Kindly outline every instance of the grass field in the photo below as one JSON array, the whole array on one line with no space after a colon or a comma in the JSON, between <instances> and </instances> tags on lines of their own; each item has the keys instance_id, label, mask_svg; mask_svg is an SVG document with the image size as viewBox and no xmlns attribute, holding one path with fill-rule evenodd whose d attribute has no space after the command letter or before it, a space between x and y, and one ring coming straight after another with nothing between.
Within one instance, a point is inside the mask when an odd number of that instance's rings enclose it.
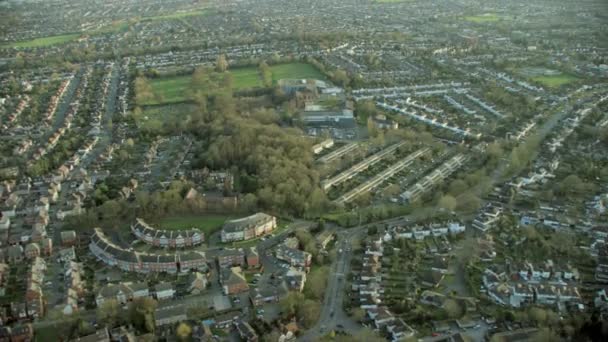
<instances>
[{"instance_id":1,"label":"grass field","mask_svg":"<svg viewBox=\"0 0 608 342\"><path fill-rule=\"evenodd\" d=\"M199 10L187 12L179 12L166 15L154 16L148 17L144 17L140 20L142 21L152 21L171 20L182 19L187 17L207 15L210 14L210 11L203 9Z\"/></svg>"},{"instance_id":2,"label":"grass field","mask_svg":"<svg viewBox=\"0 0 608 342\"><path fill-rule=\"evenodd\" d=\"M320 71L313 66L309 64L305 63L289 63L285 64L282 64L271 66L270 69L272 73L272 77L274 82L278 81L280 79L314 79L325 80L326 78Z\"/></svg>"},{"instance_id":3,"label":"grass field","mask_svg":"<svg viewBox=\"0 0 608 342\"><path fill-rule=\"evenodd\" d=\"M158 95L159 99L153 99L141 104L146 105L166 104L183 102L187 100L187 93L192 77L188 75L186 76L179 76L164 78L152 79L150 83L154 94ZM256 67L252 67L229 70L233 77L233 90L239 90L263 86Z\"/></svg>"},{"instance_id":4,"label":"grass field","mask_svg":"<svg viewBox=\"0 0 608 342\"><path fill-rule=\"evenodd\" d=\"M239 90L253 88L262 86L261 79L257 68L253 67L247 67L243 68L238 68L229 70L233 77L233 82L234 90Z\"/></svg>"},{"instance_id":5,"label":"grass field","mask_svg":"<svg viewBox=\"0 0 608 342\"><path fill-rule=\"evenodd\" d=\"M579 79L575 76L567 74L561 74L559 75L552 75L540 76L532 77L531 79L548 87L558 87L578 80Z\"/></svg>"},{"instance_id":6,"label":"grass field","mask_svg":"<svg viewBox=\"0 0 608 342\"><path fill-rule=\"evenodd\" d=\"M500 20L501 19L498 15L494 14L485 14L483 15L471 16L467 16L466 15L465 20L475 23L483 23L496 22Z\"/></svg>"},{"instance_id":7,"label":"grass field","mask_svg":"<svg viewBox=\"0 0 608 342\"><path fill-rule=\"evenodd\" d=\"M171 122L171 120L182 120L194 110L195 110L195 106L188 103L175 103L171 104L167 104L145 107L142 116L136 118L139 127L154 130L160 130L167 122Z\"/></svg>"},{"instance_id":8,"label":"grass field","mask_svg":"<svg viewBox=\"0 0 608 342\"><path fill-rule=\"evenodd\" d=\"M183 102L188 100L187 95L191 80L191 75L166 77L151 79L150 83L153 93L158 96L138 105L146 105L173 104ZM270 67L274 83L280 79L304 79L311 78L325 80L325 76L318 70L310 64L302 63L288 63L276 65ZM233 90L237 91L251 88L264 87L257 67L243 67L231 69L229 71L233 78Z\"/></svg>"},{"instance_id":9,"label":"grass field","mask_svg":"<svg viewBox=\"0 0 608 342\"><path fill-rule=\"evenodd\" d=\"M191 81L191 76L177 76L175 77L152 79L150 83L154 94L158 95L161 98L148 101L142 104L149 105L162 103L166 104L170 103L183 102L186 98L186 92Z\"/></svg>"},{"instance_id":10,"label":"grass field","mask_svg":"<svg viewBox=\"0 0 608 342\"><path fill-rule=\"evenodd\" d=\"M165 218L158 223L160 228L170 230L181 230L193 228L197 228L203 231L207 236L212 233L219 230L225 221L230 219L233 217L222 215L205 215L203 216L178 216Z\"/></svg>"},{"instance_id":11,"label":"grass field","mask_svg":"<svg viewBox=\"0 0 608 342\"><path fill-rule=\"evenodd\" d=\"M64 34L66 35L61 35L39 38L31 40L6 44L1 46L4 47L27 48L45 47L53 45L66 43L75 40L80 37L80 34Z\"/></svg>"}]
</instances>

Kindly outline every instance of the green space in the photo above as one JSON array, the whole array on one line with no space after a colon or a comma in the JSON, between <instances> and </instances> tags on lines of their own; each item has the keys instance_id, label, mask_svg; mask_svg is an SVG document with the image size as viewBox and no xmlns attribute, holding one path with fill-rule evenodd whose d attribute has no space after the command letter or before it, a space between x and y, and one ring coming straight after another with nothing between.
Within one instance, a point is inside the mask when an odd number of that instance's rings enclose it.
<instances>
[{"instance_id":1,"label":"green space","mask_svg":"<svg viewBox=\"0 0 608 342\"><path fill-rule=\"evenodd\" d=\"M189 87L191 80L191 76L177 76L173 77L152 79L150 83L153 92L157 97L142 104L146 105L151 105L163 103L171 103L182 102L186 100L186 93Z\"/></svg>"},{"instance_id":2,"label":"green space","mask_svg":"<svg viewBox=\"0 0 608 342\"><path fill-rule=\"evenodd\" d=\"M193 228L197 228L203 231L207 235L219 230L225 221L231 219L231 216L223 215L203 215L199 216L175 216L162 219L159 223L159 228L170 230L181 230Z\"/></svg>"},{"instance_id":3,"label":"green space","mask_svg":"<svg viewBox=\"0 0 608 342\"><path fill-rule=\"evenodd\" d=\"M129 26L130 25L128 21L124 20L117 20L119 21L115 21L110 24L89 32L88 31L86 32L93 35L106 34L111 33L124 32L128 30Z\"/></svg>"},{"instance_id":4,"label":"green space","mask_svg":"<svg viewBox=\"0 0 608 342\"><path fill-rule=\"evenodd\" d=\"M1 47L27 48L31 48L44 47L53 45L66 43L77 39L82 34L65 34L63 35L52 36L46 37L38 38L30 40L5 44Z\"/></svg>"},{"instance_id":5,"label":"green space","mask_svg":"<svg viewBox=\"0 0 608 342\"><path fill-rule=\"evenodd\" d=\"M326 78L321 72L312 65L305 63L288 63L286 64L280 64L271 66L270 69L272 74L272 78L274 82L278 81L280 79L314 79L325 80Z\"/></svg>"},{"instance_id":6,"label":"green space","mask_svg":"<svg viewBox=\"0 0 608 342\"><path fill-rule=\"evenodd\" d=\"M373 0L374 2L381 3L393 3L408 2L415 1L413 0Z\"/></svg>"},{"instance_id":7,"label":"green space","mask_svg":"<svg viewBox=\"0 0 608 342\"><path fill-rule=\"evenodd\" d=\"M162 77L148 80L154 97L140 103L140 105L153 105L179 103L188 100L188 94L190 85L192 80L192 76L188 75L182 76ZM270 67L273 79L275 82L280 79L303 79L308 78L321 79L325 79L324 75L312 65L304 63L287 63ZM238 91L238 90L249 89L263 86L259 71L257 67L242 67L228 70L232 77L233 90Z\"/></svg>"},{"instance_id":8,"label":"green space","mask_svg":"<svg viewBox=\"0 0 608 342\"><path fill-rule=\"evenodd\" d=\"M155 98L140 104L145 105L151 105L177 103L188 100L188 92L192 79L190 75L183 76L163 77L149 80L152 88L152 92L156 95ZM233 80L233 90L239 90L263 86L257 69L258 68L250 67L229 70Z\"/></svg>"},{"instance_id":9,"label":"green space","mask_svg":"<svg viewBox=\"0 0 608 342\"><path fill-rule=\"evenodd\" d=\"M579 80L576 76L568 74L560 74L558 75L547 75L532 77L531 79L536 82L540 83L548 87L557 87Z\"/></svg>"},{"instance_id":10,"label":"green space","mask_svg":"<svg viewBox=\"0 0 608 342\"><path fill-rule=\"evenodd\" d=\"M237 68L229 70L233 77L233 89L236 90L248 89L262 86L262 82L257 68L253 67L245 67L243 68Z\"/></svg>"},{"instance_id":11,"label":"green space","mask_svg":"<svg viewBox=\"0 0 608 342\"><path fill-rule=\"evenodd\" d=\"M483 23L496 22L500 20L502 18L495 14L484 14L482 15L471 16L467 16L466 15L465 20L475 23Z\"/></svg>"},{"instance_id":12,"label":"green space","mask_svg":"<svg viewBox=\"0 0 608 342\"><path fill-rule=\"evenodd\" d=\"M142 18L141 21L152 21L171 20L180 19L188 17L207 15L211 12L205 9L200 9L202 10L198 10L187 12L178 12L170 14L164 15L145 17Z\"/></svg>"},{"instance_id":13,"label":"green space","mask_svg":"<svg viewBox=\"0 0 608 342\"><path fill-rule=\"evenodd\" d=\"M141 128L147 128L152 130L159 129L165 124L174 120L182 121L195 109L194 105L186 103L174 103L170 104L153 106L146 107L143 111L142 115L136 117L136 121Z\"/></svg>"}]
</instances>

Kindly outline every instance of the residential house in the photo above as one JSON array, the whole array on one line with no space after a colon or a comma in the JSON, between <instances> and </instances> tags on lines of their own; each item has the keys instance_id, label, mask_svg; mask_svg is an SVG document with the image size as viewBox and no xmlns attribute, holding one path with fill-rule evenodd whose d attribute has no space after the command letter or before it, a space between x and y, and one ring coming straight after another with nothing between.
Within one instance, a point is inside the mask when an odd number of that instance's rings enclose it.
<instances>
[{"instance_id":1,"label":"residential house","mask_svg":"<svg viewBox=\"0 0 608 342\"><path fill-rule=\"evenodd\" d=\"M217 253L217 258L218 264L220 269L225 268L236 266L245 266L245 254L244 249L240 248L238 249L226 249L222 250Z\"/></svg>"},{"instance_id":2,"label":"residential house","mask_svg":"<svg viewBox=\"0 0 608 342\"><path fill-rule=\"evenodd\" d=\"M276 258L284 261L295 267L307 267L311 266L312 256L310 253L297 249L293 249L283 245L279 245L276 250Z\"/></svg>"},{"instance_id":3,"label":"residential house","mask_svg":"<svg viewBox=\"0 0 608 342\"><path fill-rule=\"evenodd\" d=\"M160 307L156 309L154 314L156 327L160 327L170 325L174 325L177 323L187 320L186 307L182 305L175 306L164 308Z\"/></svg>"},{"instance_id":4,"label":"residential house","mask_svg":"<svg viewBox=\"0 0 608 342\"><path fill-rule=\"evenodd\" d=\"M195 273L190 274L188 281L188 290L187 288L188 293L195 295L200 295L206 289L208 285L208 281L206 275L202 273L198 272L193 272Z\"/></svg>"},{"instance_id":5,"label":"residential house","mask_svg":"<svg viewBox=\"0 0 608 342\"><path fill-rule=\"evenodd\" d=\"M175 295L175 290L173 286L173 284L164 282L160 283L155 286L155 296L158 301L165 300L173 299Z\"/></svg>"},{"instance_id":6,"label":"residential house","mask_svg":"<svg viewBox=\"0 0 608 342\"><path fill-rule=\"evenodd\" d=\"M239 320L235 325L240 336L242 340L249 342L256 342L258 341L258 337L254 329L250 326L248 322L245 322L241 320Z\"/></svg>"},{"instance_id":7,"label":"residential house","mask_svg":"<svg viewBox=\"0 0 608 342\"><path fill-rule=\"evenodd\" d=\"M278 291L276 288L255 288L250 291L250 299L254 307L262 305L269 303L278 302L279 298Z\"/></svg>"},{"instance_id":8,"label":"residential house","mask_svg":"<svg viewBox=\"0 0 608 342\"><path fill-rule=\"evenodd\" d=\"M69 231L62 231L60 237L61 235L61 240L62 246L66 247L73 246L77 241L77 236L75 231L71 230Z\"/></svg>"},{"instance_id":9,"label":"residential house","mask_svg":"<svg viewBox=\"0 0 608 342\"><path fill-rule=\"evenodd\" d=\"M232 267L229 269L225 269L221 271L221 278L220 280L224 294L230 295L247 291L249 287L240 267Z\"/></svg>"},{"instance_id":10,"label":"residential house","mask_svg":"<svg viewBox=\"0 0 608 342\"><path fill-rule=\"evenodd\" d=\"M255 268L261 266L259 257L257 249L257 247L253 246L255 247L250 247L246 250L246 254L245 259L246 259L247 267L251 268Z\"/></svg>"},{"instance_id":11,"label":"residential house","mask_svg":"<svg viewBox=\"0 0 608 342\"><path fill-rule=\"evenodd\" d=\"M33 242L28 244L27 244L25 248L25 254L26 258L31 259L38 257L41 255L40 250L40 248L37 243Z\"/></svg>"},{"instance_id":12,"label":"residential house","mask_svg":"<svg viewBox=\"0 0 608 342\"><path fill-rule=\"evenodd\" d=\"M284 282L289 290L294 290L300 292L302 292L306 282L306 272L294 269L295 268L290 268L287 272L284 278Z\"/></svg>"},{"instance_id":13,"label":"residential house","mask_svg":"<svg viewBox=\"0 0 608 342\"><path fill-rule=\"evenodd\" d=\"M112 341L110 337L110 334L107 327L105 327L101 329L90 335L83 336L76 339L72 341L79 342L108 342Z\"/></svg>"},{"instance_id":14,"label":"residential house","mask_svg":"<svg viewBox=\"0 0 608 342\"><path fill-rule=\"evenodd\" d=\"M110 300L116 300L120 304L125 304L132 300L133 296L133 292L130 287L122 283L117 284L109 284L102 287L99 291L96 297L96 303L99 308L104 302Z\"/></svg>"}]
</instances>

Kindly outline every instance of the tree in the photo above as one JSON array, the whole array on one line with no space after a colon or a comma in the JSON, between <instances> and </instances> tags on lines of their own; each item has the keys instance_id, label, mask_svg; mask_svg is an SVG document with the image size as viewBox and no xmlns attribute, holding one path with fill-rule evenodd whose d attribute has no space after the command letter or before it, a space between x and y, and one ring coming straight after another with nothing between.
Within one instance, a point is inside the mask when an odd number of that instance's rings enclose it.
<instances>
[{"instance_id":1,"label":"tree","mask_svg":"<svg viewBox=\"0 0 608 342\"><path fill-rule=\"evenodd\" d=\"M550 342L557 341L561 340L560 336L555 333L552 329L546 328L541 328L537 333L533 335L532 340L534 342Z\"/></svg>"},{"instance_id":2,"label":"tree","mask_svg":"<svg viewBox=\"0 0 608 342\"><path fill-rule=\"evenodd\" d=\"M225 72L227 70L229 65L225 55L223 54L222 54L218 56L216 63L216 71L224 73L222 72Z\"/></svg>"},{"instance_id":3,"label":"tree","mask_svg":"<svg viewBox=\"0 0 608 342\"><path fill-rule=\"evenodd\" d=\"M438 202L438 206L440 209L444 209L450 211L450 212L454 210L458 204L456 200L453 196L449 195L443 195Z\"/></svg>"},{"instance_id":4,"label":"tree","mask_svg":"<svg viewBox=\"0 0 608 342\"><path fill-rule=\"evenodd\" d=\"M359 307L357 307L352 310L352 317L355 321L360 322L364 319L366 314L364 310Z\"/></svg>"},{"instance_id":5,"label":"tree","mask_svg":"<svg viewBox=\"0 0 608 342\"><path fill-rule=\"evenodd\" d=\"M458 197L456 209L461 212L465 213L469 213L473 212L479 208L481 201L477 196L470 192L466 192Z\"/></svg>"},{"instance_id":6,"label":"tree","mask_svg":"<svg viewBox=\"0 0 608 342\"><path fill-rule=\"evenodd\" d=\"M443 309L446 311L447 315L451 318L458 318L462 316L462 309L460 305L456 300L452 299L446 299L443 305Z\"/></svg>"},{"instance_id":7,"label":"tree","mask_svg":"<svg viewBox=\"0 0 608 342\"><path fill-rule=\"evenodd\" d=\"M299 306L297 313L298 317L302 322L305 327L309 328L313 326L317 321L320 315L321 311L321 305L319 301L307 299Z\"/></svg>"},{"instance_id":8,"label":"tree","mask_svg":"<svg viewBox=\"0 0 608 342\"><path fill-rule=\"evenodd\" d=\"M151 298L147 297L137 299L130 303L129 308L129 319L131 324L139 331L146 333L153 333L155 329L154 312L157 306L157 302Z\"/></svg>"},{"instance_id":9,"label":"tree","mask_svg":"<svg viewBox=\"0 0 608 342\"><path fill-rule=\"evenodd\" d=\"M134 82L135 94L135 100L137 104L145 104L150 101L154 100L155 96L152 88L148 81L145 77L137 77Z\"/></svg>"},{"instance_id":10,"label":"tree","mask_svg":"<svg viewBox=\"0 0 608 342\"><path fill-rule=\"evenodd\" d=\"M287 318L289 318L294 315L295 315L299 304L304 300L304 294L297 292L289 292L289 294L280 300L279 303L281 310Z\"/></svg>"},{"instance_id":11,"label":"tree","mask_svg":"<svg viewBox=\"0 0 608 342\"><path fill-rule=\"evenodd\" d=\"M116 299L110 299L103 302L100 307L98 307L96 315L98 320L104 323L109 327L113 327L118 320L120 312L120 305Z\"/></svg>"},{"instance_id":12,"label":"tree","mask_svg":"<svg viewBox=\"0 0 608 342\"><path fill-rule=\"evenodd\" d=\"M533 307L528 311L529 315L532 320L539 324L543 324L547 319L547 313L544 309Z\"/></svg>"},{"instance_id":13,"label":"tree","mask_svg":"<svg viewBox=\"0 0 608 342\"><path fill-rule=\"evenodd\" d=\"M320 268L309 274L305 287L305 292L307 297L315 299L320 300L322 299L324 295L329 273L329 266L324 266Z\"/></svg>"},{"instance_id":14,"label":"tree","mask_svg":"<svg viewBox=\"0 0 608 342\"><path fill-rule=\"evenodd\" d=\"M333 80L338 84L343 87L347 87L350 81L350 80L346 71L342 70L339 69L334 72L333 77L334 75Z\"/></svg>"},{"instance_id":15,"label":"tree","mask_svg":"<svg viewBox=\"0 0 608 342\"><path fill-rule=\"evenodd\" d=\"M189 324L185 322L181 322L178 326L176 330L176 336L182 341L189 339L192 333L192 329L190 325Z\"/></svg>"}]
</instances>

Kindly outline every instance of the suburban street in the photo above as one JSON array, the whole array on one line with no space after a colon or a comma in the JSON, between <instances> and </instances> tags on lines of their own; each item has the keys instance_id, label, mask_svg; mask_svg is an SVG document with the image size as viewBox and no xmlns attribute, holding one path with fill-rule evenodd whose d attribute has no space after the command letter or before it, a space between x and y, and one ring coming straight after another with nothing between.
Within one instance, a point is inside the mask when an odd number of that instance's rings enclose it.
<instances>
[{"instance_id":1,"label":"suburban street","mask_svg":"<svg viewBox=\"0 0 608 342\"><path fill-rule=\"evenodd\" d=\"M366 227L359 227L341 231L337 233L336 247L338 250L336 257L331 266L331 272L328 279L325 295L319 319L316 325L299 339L303 341L314 341L325 334L332 330L342 330L353 335L363 327L360 324L354 321L344 312L343 307L345 292L346 279L350 269L350 264L353 253L351 245L354 239L366 230Z\"/></svg>"}]
</instances>

